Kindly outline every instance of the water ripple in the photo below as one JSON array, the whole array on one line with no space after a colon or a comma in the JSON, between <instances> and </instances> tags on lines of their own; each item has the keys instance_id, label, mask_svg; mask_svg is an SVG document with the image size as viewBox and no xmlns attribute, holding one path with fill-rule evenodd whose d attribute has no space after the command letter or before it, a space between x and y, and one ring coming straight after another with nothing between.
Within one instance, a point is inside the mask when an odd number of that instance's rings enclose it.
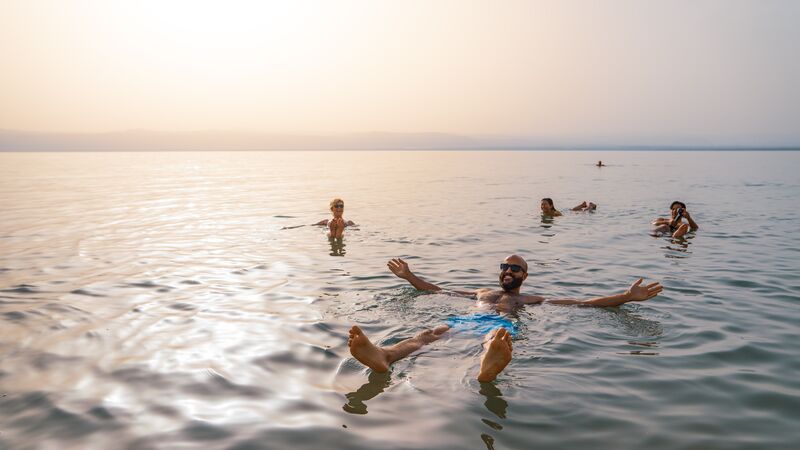
<instances>
[{"instance_id":1,"label":"water ripple","mask_svg":"<svg viewBox=\"0 0 800 450\"><path fill-rule=\"evenodd\" d=\"M439 153L208 153L168 154L0 154L0 356L0 448L177 448L242 449L273 448L789 448L800 439L797 429L800 359L795 341L800 286L796 280L800 242L796 232L797 154L611 152L602 159L619 161L603 171L576 161L595 156L583 152ZM524 291L552 298L587 298L623 292L637 277L663 282L665 293L649 301L606 310L548 305L530 306L519 312L513 360L494 384L477 383L482 336L454 334L395 364L388 374L372 373L348 354L347 331L356 323L378 344L391 345L471 309L471 298L418 292L386 270L387 259L402 256L420 277L452 290L497 286L497 264L510 253L521 253L530 263ZM676 197L686 200L702 229L683 240L649 236L650 224ZM334 194L348 199L347 217L358 222L338 247L329 242L322 227L306 226L328 216L327 203ZM536 209L539 197L553 197L565 216L543 220ZM588 198L601 205L595 214L571 213L567 207ZM651 175L666 168L669 174L653 190ZM347 183L336 182L335 174L347 174Z\"/></svg>"}]
</instances>

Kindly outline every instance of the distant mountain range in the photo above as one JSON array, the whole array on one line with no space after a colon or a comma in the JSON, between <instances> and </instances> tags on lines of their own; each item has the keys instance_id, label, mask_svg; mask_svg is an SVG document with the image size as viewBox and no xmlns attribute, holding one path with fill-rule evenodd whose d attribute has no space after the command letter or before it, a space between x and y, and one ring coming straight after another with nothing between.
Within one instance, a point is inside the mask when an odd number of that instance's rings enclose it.
<instances>
[{"instance_id":1,"label":"distant mountain range","mask_svg":"<svg viewBox=\"0 0 800 450\"><path fill-rule=\"evenodd\" d=\"M164 132L144 130L136 130L102 133L47 133L5 130L0 130L0 151L248 151L271 150L536 150L652 150L731 149L769 149L790 150L799 149L800 145L772 145L768 146L750 145L718 145L696 138L669 138L670 146L610 138L577 140L572 139L495 136L469 136L441 133L401 133L379 132L344 134L275 134L229 131Z\"/></svg>"}]
</instances>

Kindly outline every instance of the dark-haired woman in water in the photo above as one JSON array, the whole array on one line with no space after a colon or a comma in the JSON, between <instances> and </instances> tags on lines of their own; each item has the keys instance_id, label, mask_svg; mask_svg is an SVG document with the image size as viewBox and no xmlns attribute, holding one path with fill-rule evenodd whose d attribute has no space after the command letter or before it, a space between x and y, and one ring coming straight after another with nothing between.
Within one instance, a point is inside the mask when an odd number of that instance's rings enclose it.
<instances>
[{"instance_id":1,"label":"dark-haired woman in water","mask_svg":"<svg viewBox=\"0 0 800 450\"><path fill-rule=\"evenodd\" d=\"M683 237L689 231L696 231L699 227L688 212L685 203L678 201L674 201L670 206L670 218L657 218L651 223L655 227L653 231L653 235L660 236L669 233L675 238ZM688 223L681 223L685 217Z\"/></svg>"},{"instance_id":2,"label":"dark-haired woman in water","mask_svg":"<svg viewBox=\"0 0 800 450\"><path fill-rule=\"evenodd\" d=\"M540 203L540 207L542 212L542 215L548 217L555 217L562 216L562 213L555 208L553 200L550 198L543 198ZM573 211L594 211L598 206L594 203L585 201L571 209Z\"/></svg>"}]
</instances>

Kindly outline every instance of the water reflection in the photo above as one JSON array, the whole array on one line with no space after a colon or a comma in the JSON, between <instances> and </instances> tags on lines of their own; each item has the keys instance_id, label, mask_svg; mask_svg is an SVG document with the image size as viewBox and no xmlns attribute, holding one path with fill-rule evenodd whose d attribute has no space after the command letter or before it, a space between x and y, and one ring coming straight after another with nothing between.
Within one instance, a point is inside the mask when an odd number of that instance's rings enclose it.
<instances>
[{"instance_id":1,"label":"water reflection","mask_svg":"<svg viewBox=\"0 0 800 450\"><path fill-rule=\"evenodd\" d=\"M343 407L343 410L352 414L367 414L367 408L365 402L384 392L385 389L391 385L391 377L390 372L379 373L379 372L370 371L368 378L368 382L363 385L355 391L345 395L348 401Z\"/></svg>"},{"instance_id":2,"label":"water reflection","mask_svg":"<svg viewBox=\"0 0 800 450\"><path fill-rule=\"evenodd\" d=\"M479 393L485 397L486 397L484 404L488 410L501 419L505 419L508 406L508 403L502 398L503 394L494 383L481 383ZM498 424L492 428L498 429L502 429L502 427Z\"/></svg>"},{"instance_id":3,"label":"water reflection","mask_svg":"<svg viewBox=\"0 0 800 450\"><path fill-rule=\"evenodd\" d=\"M552 216L541 215L541 223L540 227L544 229L540 235L547 238L551 238L555 236L555 232L551 229L554 223L554 217ZM549 240L541 240L538 242L546 244L549 243Z\"/></svg>"},{"instance_id":4,"label":"water reflection","mask_svg":"<svg viewBox=\"0 0 800 450\"><path fill-rule=\"evenodd\" d=\"M541 215L541 223L542 223L541 227L547 229L551 228L554 222L554 217L552 216Z\"/></svg>"},{"instance_id":5,"label":"water reflection","mask_svg":"<svg viewBox=\"0 0 800 450\"><path fill-rule=\"evenodd\" d=\"M660 353L651 349L659 347L659 342L654 338L660 338L663 333L662 325L657 321L646 319L635 313L628 312L627 310L620 308L618 309L607 309L608 314L603 315L604 319L609 319L612 327L616 329L615 334L623 334L634 338L627 341L627 344L638 347L644 347L645 349L630 350L626 349L622 352L616 352L622 355L656 356ZM635 339L637 338L647 338L645 339Z\"/></svg>"},{"instance_id":6,"label":"water reflection","mask_svg":"<svg viewBox=\"0 0 800 450\"><path fill-rule=\"evenodd\" d=\"M620 331L619 332L628 336L639 337L656 338L662 336L663 332L662 325L658 321L647 319L636 313L634 313L622 308L606 309L608 314L604 314L603 317L610 319L612 326ZM652 341L648 341L651 346L657 345L657 342Z\"/></svg>"},{"instance_id":7,"label":"water reflection","mask_svg":"<svg viewBox=\"0 0 800 450\"><path fill-rule=\"evenodd\" d=\"M491 435L484 433L480 435L483 442L484 442L487 448L487 450L494 450L494 439Z\"/></svg>"},{"instance_id":8,"label":"water reflection","mask_svg":"<svg viewBox=\"0 0 800 450\"><path fill-rule=\"evenodd\" d=\"M329 237L329 242L331 247L331 251L330 256L345 256L346 252L345 248L346 246L344 243L343 238L337 238Z\"/></svg>"},{"instance_id":9,"label":"water reflection","mask_svg":"<svg viewBox=\"0 0 800 450\"><path fill-rule=\"evenodd\" d=\"M484 405L488 411L492 413L499 419L505 419L508 407L508 403L502 398L503 395L499 388L493 383L481 383L479 393L486 398ZM487 433L483 433L479 436L488 449L494 449L494 437ZM504 428L501 424L487 418L482 418L481 421L494 430L499 431Z\"/></svg>"},{"instance_id":10,"label":"water reflection","mask_svg":"<svg viewBox=\"0 0 800 450\"><path fill-rule=\"evenodd\" d=\"M688 255L692 253L689 249L690 241L695 236L685 236L678 238L668 238L668 244L660 248L668 251L663 255L667 258L676 259L683 259L688 257Z\"/></svg>"}]
</instances>

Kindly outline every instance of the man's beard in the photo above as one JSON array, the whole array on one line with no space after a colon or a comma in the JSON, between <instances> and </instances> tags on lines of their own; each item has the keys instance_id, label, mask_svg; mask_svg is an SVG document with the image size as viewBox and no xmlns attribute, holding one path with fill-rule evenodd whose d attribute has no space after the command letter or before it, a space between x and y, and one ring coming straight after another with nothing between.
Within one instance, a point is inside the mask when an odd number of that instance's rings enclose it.
<instances>
[{"instance_id":1,"label":"man's beard","mask_svg":"<svg viewBox=\"0 0 800 450\"><path fill-rule=\"evenodd\" d=\"M504 291L509 292L520 287L523 281L522 278L511 276L511 281L507 283L503 281L502 277L500 281L501 286Z\"/></svg>"}]
</instances>

